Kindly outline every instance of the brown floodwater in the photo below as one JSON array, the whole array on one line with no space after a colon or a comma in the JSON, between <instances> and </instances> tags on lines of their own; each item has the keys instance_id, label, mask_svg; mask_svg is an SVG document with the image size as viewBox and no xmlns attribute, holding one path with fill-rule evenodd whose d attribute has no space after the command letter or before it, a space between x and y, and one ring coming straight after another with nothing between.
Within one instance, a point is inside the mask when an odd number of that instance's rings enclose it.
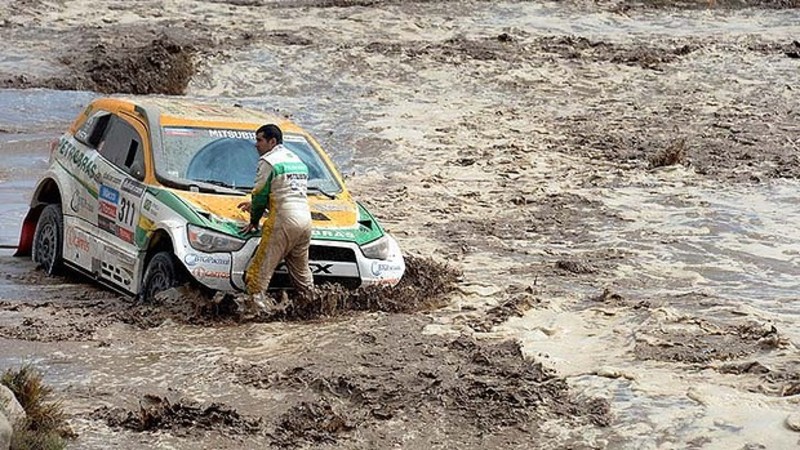
<instances>
[{"instance_id":1,"label":"brown floodwater","mask_svg":"<svg viewBox=\"0 0 800 450\"><path fill-rule=\"evenodd\" d=\"M785 424L800 394L798 272L800 268L800 103L796 38L800 12L764 2L742 9L725 2L691 2L691 9L614 2L607 5L521 2L196 2L116 2L100 22L86 25L89 3L73 2L51 8L40 2L16 2L1 16L0 95L0 245L13 247L33 184L47 166L49 143L96 93L84 92L105 55L139 68L152 63L133 54L166 35L194 55L195 72L184 89L187 96L277 110L313 131L348 177L349 188L373 210L409 254L450 264L463 273L459 282L430 308L347 312L304 320L243 321L227 316L191 320L153 305L137 305L77 276L49 278L6 248L0 256L0 369L30 362L42 371L69 413L77 448L141 447L204 448L304 447L309 448L793 448L800 437ZM103 90L130 92L139 86L166 86L157 79L103 78ZM662 167L663 154L673 154L675 164ZM284 20L264 21L275 12Z\"/></svg>"}]
</instances>

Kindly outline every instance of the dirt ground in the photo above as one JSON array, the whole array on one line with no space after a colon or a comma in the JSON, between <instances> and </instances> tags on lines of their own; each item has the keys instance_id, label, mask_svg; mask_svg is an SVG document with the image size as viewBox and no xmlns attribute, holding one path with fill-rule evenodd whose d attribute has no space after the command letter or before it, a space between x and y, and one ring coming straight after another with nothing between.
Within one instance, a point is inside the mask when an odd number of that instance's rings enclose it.
<instances>
[{"instance_id":1,"label":"dirt ground","mask_svg":"<svg viewBox=\"0 0 800 450\"><path fill-rule=\"evenodd\" d=\"M99 448L112 441L127 449L147 445L213 448L773 448L800 444L800 437L782 424L800 394L795 310L787 300L771 310L724 290L728 279L705 285L675 255L702 254L701 229L723 229L717 224L638 228L650 215L669 208L695 220L710 211L709 191L742 197L800 178L799 34L793 28L800 3L793 0L734 1L418 2L348 0L270 1L112 1L98 17L90 1L1 1L0 36L12 53L0 67L0 87L235 98L301 99L277 108L292 116L316 106L324 117L314 124L323 144L352 148L348 186L396 236L409 257L409 276L393 291L325 291L316 302L244 322L229 304L209 305L189 289L155 304L136 304L73 276L47 278L27 261L0 256L0 359L4 364L30 356L47 363L77 435L75 448ZM760 271L760 265L731 250L712 254L740 280ZM657 26L674 17L695 24L682 32ZM753 33L724 27L727 19L753 24ZM764 276L769 288L780 285L778 264ZM797 268L796 249L790 246L788 272ZM547 16L552 28L542 32L536 14ZM660 204L646 203L652 193L664 193ZM779 25L759 33L760 19Z\"/></svg>"}]
</instances>

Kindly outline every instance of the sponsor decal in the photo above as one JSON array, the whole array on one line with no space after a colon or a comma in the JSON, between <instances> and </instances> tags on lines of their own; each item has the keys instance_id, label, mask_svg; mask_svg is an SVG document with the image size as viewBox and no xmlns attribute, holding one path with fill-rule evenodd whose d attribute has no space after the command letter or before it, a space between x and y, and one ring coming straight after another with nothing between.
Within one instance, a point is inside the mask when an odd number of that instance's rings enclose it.
<instances>
[{"instance_id":1,"label":"sponsor decal","mask_svg":"<svg viewBox=\"0 0 800 450\"><path fill-rule=\"evenodd\" d=\"M97 165L89 156L85 151L78 148L68 139L66 137L62 137L58 147L58 153L77 170L85 174L90 178L95 179L97 175Z\"/></svg>"},{"instance_id":2,"label":"sponsor decal","mask_svg":"<svg viewBox=\"0 0 800 450\"><path fill-rule=\"evenodd\" d=\"M160 214L160 206L149 198L144 201L142 209L150 213L155 216Z\"/></svg>"},{"instance_id":3,"label":"sponsor decal","mask_svg":"<svg viewBox=\"0 0 800 450\"><path fill-rule=\"evenodd\" d=\"M189 266L193 266L199 264L210 265L214 265L229 266L231 261L230 256L201 255L195 254L187 254L184 258L184 262Z\"/></svg>"},{"instance_id":4,"label":"sponsor decal","mask_svg":"<svg viewBox=\"0 0 800 450\"><path fill-rule=\"evenodd\" d=\"M98 227L103 230L115 235L117 234L117 226L114 220L108 218L98 214Z\"/></svg>"},{"instance_id":5,"label":"sponsor decal","mask_svg":"<svg viewBox=\"0 0 800 450\"><path fill-rule=\"evenodd\" d=\"M144 193L145 190L144 185L138 182L131 179L125 179L122 184L121 190L132 194L137 197L141 197Z\"/></svg>"},{"instance_id":6,"label":"sponsor decal","mask_svg":"<svg viewBox=\"0 0 800 450\"><path fill-rule=\"evenodd\" d=\"M336 230L312 229L312 236L317 237L330 238L355 239L355 233L351 231Z\"/></svg>"},{"instance_id":7,"label":"sponsor decal","mask_svg":"<svg viewBox=\"0 0 800 450\"><path fill-rule=\"evenodd\" d=\"M315 263L313 262L308 264L311 271L313 275L332 275L332 269L334 265L333 263ZM281 262L274 271L284 273L288 272L288 268L284 262Z\"/></svg>"},{"instance_id":8,"label":"sponsor decal","mask_svg":"<svg viewBox=\"0 0 800 450\"><path fill-rule=\"evenodd\" d=\"M313 274L331 274L331 269L333 266L333 264L327 263L310 263L309 266Z\"/></svg>"},{"instance_id":9,"label":"sponsor decal","mask_svg":"<svg viewBox=\"0 0 800 450\"><path fill-rule=\"evenodd\" d=\"M352 210L347 205L343 204L317 204L312 206L312 211L328 212L333 211L345 211Z\"/></svg>"},{"instance_id":10,"label":"sponsor decal","mask_svg":"<svg viewBox=\"0 0 800 450\"><path fill-rule=\"evenodd\" d=\"M101 199L109 202L115 204L119 203L119 192L115 189L105 185L100 186L99 196Z\"/></svg>"},{"instance_id":11,"label":"sponsor decal","mask_svg":"<svg viewBox=\"0 0 800 450\"><path fill-rule=\"evenodd\" d=\"M298 191L308 192L304 189L306 185L296 180L292 180L289 184L290 189L294 192L300 192Z\"/></svg>"},{"instance_id":12,"label":"sponsor decal","mask_svg":"<svg viewBox=\"0 0 800 450\"><path fill-rule=\"evenodd\" d=\"M401 266L397 264L390 264L392 263L374 261L371 265L371 273L376 277L381 275L387 272L394 272L402 270Z\"/></svg>"},{"instance_id":13,"label":"sponsor decal","mask_svg":"<svg viewBox=\"0 0 800 450\"><path fill-rule=\"evenodd\" d=\"M215 271L206 269L202 267L198 267L193 269L191 273L197 278L228 278L230 274L226 271Z\"/></svg>"},{"instance_id":14,"label":"sponsor decal","mask_svg":"<svg viewBox=\"0 0 800 450\"><path fill-rule=\"evenodd\" d=\"M74 228L70 227L67 231L67 245L68 245L84 252L88 253L90 250L89 242L82 233L75 230Z\"/></svg>"},{"instance_id":15,"label":"sponsor decal","mask_svg":"<svg viewBox=\"0 0 800 450\"><path fill-rule=\"evenodd\" d=\"M78 213L82 211L86 211L90 213L94 211L93 203L81 195L78 191L74 191L70 203L70 208L73 212Z\"/></svg>"},{"instance_id":16,"label":"sponsor decal","mask_svg":"<svg viewBox=\"0 0 800 450\"><path fill-rule=\"evenodd\" d=\"M106 202L99 202L100 207L99 214L110 217L111 218L115 218L117 214L117 208L116 206Z\"/></svg>"},{"instance_id":17,"label":"sponsor decal","mask_svg":"<svg viewBox=\"0 0 800 450\"><path fill-rule=\"evenodd\" d=\"M125 229L121 227L117 227L117 236L121 239L127 242L132 243L133 241L133 232L127 229Z\"/></svg>"},{"instance_id":18,"label":"sponsor decal","mask_svg":"<svg viewBox=\"0 0 800 450\"><path fill-rule=\"evenodd\" d=\"M106 259L112 258L122 266L120 268L127 271L132 274L126 267L133 267L137 261L135 259L119 251L115 248L110 246L104 246L104 254L107 256Z\"/></svg>"},{"instance_id":19,"label":"sponsor decal","mask_svg":"<svg viewBox=\"0 0 800 450\"><path fill-rule=\"evenodd\" d=\"M193 136L196 134L196 130L188 128L165 128L164 131L166 135L173 136Z\"/></svg>"},{"instance_id":20,"label":"sponsor decal","mask_svg":"<svg viewBox=\"0 0 800 450\"><path fill-rule=\"evenodd\" d=\"M255 132L249 131L234 130L230 130L210 129L208 132L209 137L226 138L231 138L252 140L254 141L256 139Z\"/></svg>"},{"instance_id":21,"label":"sponsor decal","mask_svg":"<svg viewBox=\"0 0 800 450\"><path fill-rule=\"evenodd\" d=\"M122 180L121 176L118 176L118 174L112 173L103 173L100 177L100 179L104 182L108 184L112 184L117 186L121 184Z\"/></svg>"}]
</instances>

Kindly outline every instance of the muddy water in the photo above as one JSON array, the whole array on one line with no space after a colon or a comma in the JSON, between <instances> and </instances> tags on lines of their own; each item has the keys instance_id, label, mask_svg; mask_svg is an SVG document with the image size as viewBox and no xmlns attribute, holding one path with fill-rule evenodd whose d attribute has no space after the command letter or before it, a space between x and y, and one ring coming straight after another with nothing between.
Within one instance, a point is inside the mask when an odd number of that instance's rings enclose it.
<instances>
[{"instance_id":1,"label":"muddy water","mask_svg":"<svg viewBox=\"0 0 800 450\"><path fill-rule=\"evenodd\" d=\"M737 392L733 377L720 377L714 372L728 357L719 352L724 349L704 342L696 327L716 330L719 323L741 323L753 321L764 327L776 327L788 343L772 352L742 351L743 360L760 361L773 369L797 371L795 343L800 339L797 303L800 232L793 222L800 211L797 181L776 180L756 186L738 186L720 191L717 185L691 181L692 175L680 169L657 173L637 181L597 192L603 204L623 219L616 227L603 228L586 242L568 243L578 254L611 248L624 250L628 255L616 266L609 281L585 289L571 289L566 298L551 300L559 307L544 311L537 309L502 326L499 334L517 336L531 356L543 354L581 390L612 397L624 424L619 429L628 445L645 448L672 447L709 438L714 448L758 442L774 448L789 448L797 444L797 436L783 429L783 420L798 407L793 399ZM679 375L673 372L675 364L649 360L629 360L629 353L651 339L659 350L689 347L689 352L710 352L698 357L669 356L688 370ZM617 292L617 301L597 300L600 288ZM691 330L680 338L662 335L663 330ZM758 380L744 389L760 390Z\"/></svg>"},{"instance_id":2,"label":"muddy water","mask_svg":"<svg viewBox=\"0 0 800 450\"><path fill-rule=\"evenodd\" d=\"M798 273L800 241L796 151L800 143L797 62L780 50L796 37L797 10L605 10L548 3L435 3L283 9L294 20L267 24L263 33L201 54L200 73L189 83L188 96L236 102L289 114L316 134L345 172L354 172L349 185L395 233L406 251L448 260L464 270L464 281L446 309L411 319L364 315L327 322L194 326L170 322L142 330L116 315L126 300L72 279L46 279L31 273L31 263L2 256L0 363L35 362L68 401L81 448L103 448L111 439L123 448L159 445L185 448L201 441L210 447L235 448L284 442L261 435L182 435L163 430L151 434L115 429L91 415L99 405L135 410L143 395L178 395L205 402L219 401L271 424L286 423L285 406L305 402L324 412L320 398L333 404L333 416L357 420L364 405L338 393L346 385L354 392L405 393L386 371L426 360L411 348L459 365L462 361L419 336L510 338L522 343L522 352L565 377L573 393L609 400L613 419L607 428L550 420L527 436L446 427L459 414L422 415L424 427L396 414L387 427L364 421L337 441L301 441L308 447L373 448L389 442L408 448L508 446L642 448L794 448L800 437L783 425L788 414L797 411ZM47 143L93 94L69 92L1 90L0 116L2 163L2 243L15 242L15 228L24 213L25 194L46 165ZM201 14L217 42L252 32L263 10L209 2L163 2L166 17L185 21ZM681 137L688 139L686 166L648 169L646 156ZM75 2L60 9L36 11L61 34L80 24L89 2ZM121 1L107 20L158 24L145 8ZM16 49L2 58L2 71L41 67L47 56L31 51L26 64ZM18 48L38 49L39 40L16 40ZM422 376L442 381L442 373Z\"/></svg>"}]
</instances>

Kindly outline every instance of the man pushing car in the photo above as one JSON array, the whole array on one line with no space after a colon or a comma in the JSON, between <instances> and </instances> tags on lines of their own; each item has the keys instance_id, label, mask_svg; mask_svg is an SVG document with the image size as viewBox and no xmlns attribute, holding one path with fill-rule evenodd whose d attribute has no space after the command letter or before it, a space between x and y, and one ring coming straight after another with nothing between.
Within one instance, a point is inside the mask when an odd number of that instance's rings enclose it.
<instances>
[{"instance_id":1,"label":"man pushing car","mask_svg":"<svg viewBox=\"0 0 800 450\"><path fill-rule=\"evenodd\" d=\"M264 308L264 296L274 272L281 260L285 261L292 283L300 295L309 295L313 289L313 278L309 266L309 250L312 231L312 221L307 196L308 168L299 157L284 146L282 132L278 126L269 124L259 128L256 133L256 148L260 156L252 194L252 201L239 203L239 209L250 212L250 222L240 230L245 234L258 230L260 220L266 209L268 214L263 226L261 240L245 274L247 298L247 307L252 313L255 308Z\"/></svg>"}]
</instances>

